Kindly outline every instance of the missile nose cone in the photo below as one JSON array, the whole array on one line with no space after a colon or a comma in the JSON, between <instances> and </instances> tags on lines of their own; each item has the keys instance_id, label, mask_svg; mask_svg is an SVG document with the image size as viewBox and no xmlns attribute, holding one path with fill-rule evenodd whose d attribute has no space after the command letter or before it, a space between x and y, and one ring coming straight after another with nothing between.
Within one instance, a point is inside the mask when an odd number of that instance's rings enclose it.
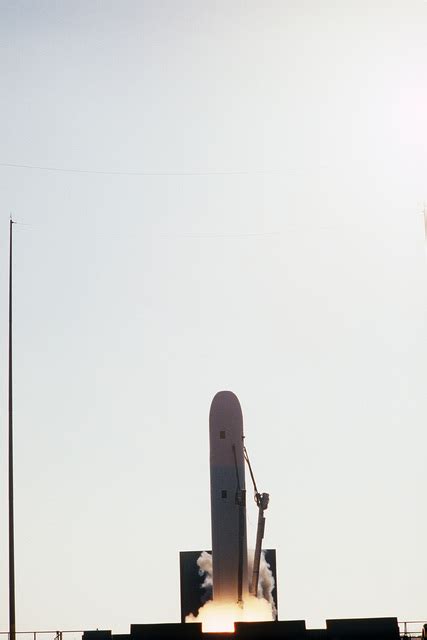
<instances>
[{"instance_id":1,"label":"missile nose cone","mask_svg":"<svg viewBox=\"0 0 427 640\"><path fill-rule=\"evenodd\" d=\"M210 409L210 425L213 422L217 423L223 419L229 421L234 424L243 424L242 410L241 409L240 403L237 397L233 392L226 390L216 393L212 401Z\"/></svg>"}]
</instances>

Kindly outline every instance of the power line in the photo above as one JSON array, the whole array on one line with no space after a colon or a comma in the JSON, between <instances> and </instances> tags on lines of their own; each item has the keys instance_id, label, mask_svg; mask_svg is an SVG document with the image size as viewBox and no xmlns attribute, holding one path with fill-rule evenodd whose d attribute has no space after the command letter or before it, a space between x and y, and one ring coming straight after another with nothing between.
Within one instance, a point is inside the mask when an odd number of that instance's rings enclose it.
<instances>
[{"instance_id":1,"label":"power line","mask_svg":"<svg viewBox=\"0 0 427 640\"><path fill-rule=\"evenodd\" d=\"M87 169L65 168L50 166L45 166L9 163L0 163L0 167L54 172L79 174L100 175L123 176L193 176L238 175L263 175L280 174L279 170L219 170L177 171L141 171L97 170Z\"/></svg>"},{"instance_id":2,"label":"power line","mask_svg":"<svg viewBox=\"0 0 427 640\"><path fill-rule=\"evenodd\" d=\"M228 234L210 233L197 234L189 233L178 233L160 234L159 237L163 239L244 239L249 238L272 237L281 235L281 233L277 231L270 232L263 232L241 233L226 233Z\"/></svg>"}]
</instances>

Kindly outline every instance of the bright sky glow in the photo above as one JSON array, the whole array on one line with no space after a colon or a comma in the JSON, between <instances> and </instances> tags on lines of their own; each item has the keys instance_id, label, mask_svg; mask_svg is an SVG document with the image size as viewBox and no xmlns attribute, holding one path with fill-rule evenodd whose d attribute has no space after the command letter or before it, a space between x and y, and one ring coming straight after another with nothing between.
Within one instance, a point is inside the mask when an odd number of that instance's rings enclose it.
<instances>
[{"instance_id":1,"label":"bright sky glow","mask_svg":"<svg viewBox=\"0 0 427 640\"><path fill-rule=\"evenodd\" d=\"M0 166L0 294L0 351L6 364L8 219L11 211L18 222L15 238L15 398L17 629L109 628L126 633L130 623L179 621L179 550L210 548L208 416L211 399L218 390L231 389L239 396L245 419L246 442L261 490L271 494L264 545L277 549L280 619L305 619L310 626L322 626L326 618L395 615L402 619L426 619L427 531L425 455L427 444L427 283L422 208L426 197L426 30L427 4L420 0L323 2L274 0L51 1L0 0L0 163L103 171L201 174L141 176L63 173ZM8 630L6 517L0 532L0 629ZM6 365L0 369L2 407L0 508L6 514ZM255 505L247 523L255 537Z\"/></svg>"}]
</instances>

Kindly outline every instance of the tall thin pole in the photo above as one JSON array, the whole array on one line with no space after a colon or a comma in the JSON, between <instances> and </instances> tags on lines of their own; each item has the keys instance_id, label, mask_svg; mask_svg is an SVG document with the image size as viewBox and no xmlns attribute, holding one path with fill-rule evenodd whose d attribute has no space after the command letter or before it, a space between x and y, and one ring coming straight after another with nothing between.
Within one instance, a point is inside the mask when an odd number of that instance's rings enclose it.
<instances>
[{"instance_id":1,"label":"tall thin pole","mask_svg":"<svg viewBox=\"0 0 427 640\"><path fill-rule=\"evenodd\" d=\"M427 207L425 204L423 210L424 222L425 238L427 242ZM426 246L427 248L427 245Z\"/></svg>"},{"instance_id":2,"label":"tall thin pole","mask_svg":"<svg viewBox=\"0 0 427 640\"><path fill-rule=\"evenodd\" d=\"M10 218L10 225L9 268L9 369L8 392L9 404L8 408L9 424L9 526L9 640L16 640L15 609L15 569L14 546L14 502L13 479L13 405L12 382L12 227L14 223Z\"/></svg>"}]
</instances>

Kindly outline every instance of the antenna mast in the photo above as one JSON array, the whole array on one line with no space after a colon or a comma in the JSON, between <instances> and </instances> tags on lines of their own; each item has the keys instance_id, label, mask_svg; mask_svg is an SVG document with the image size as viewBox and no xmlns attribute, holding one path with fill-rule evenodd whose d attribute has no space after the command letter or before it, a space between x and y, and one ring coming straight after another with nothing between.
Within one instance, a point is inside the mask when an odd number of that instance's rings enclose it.
<instances>
[{"instance_id":1,"label":"antenna mast","mask_svg":"<svg viewBox=\"0 0 427 640\"><path fill-rule=\"evenodd\" d=\"M9 249L9 354L8 405L9 431L8 453L9 467L9 640L16 640L15 609L15 569L14 546L14 502L13 479L13 406L12 383L12 227L14 223L10 218Z\"/></svg>"}]
</instances>

